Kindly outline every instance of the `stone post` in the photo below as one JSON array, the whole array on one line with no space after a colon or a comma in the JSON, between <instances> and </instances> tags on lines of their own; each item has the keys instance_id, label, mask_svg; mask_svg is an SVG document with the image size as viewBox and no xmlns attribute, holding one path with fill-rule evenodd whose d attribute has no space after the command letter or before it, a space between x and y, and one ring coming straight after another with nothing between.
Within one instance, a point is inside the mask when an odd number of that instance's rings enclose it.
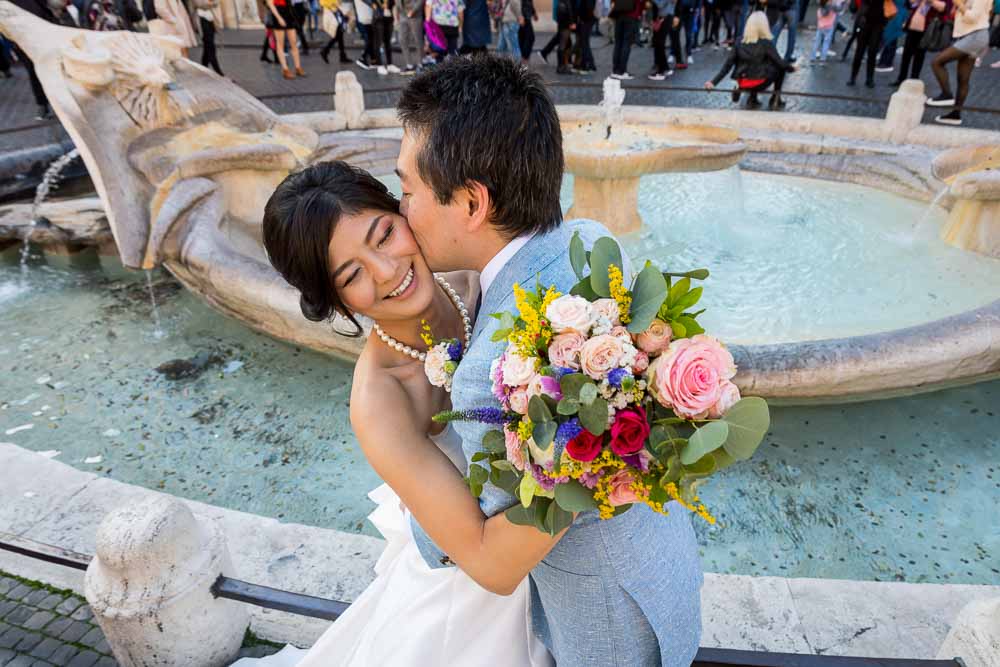
<instances>
[{"instance_id":1,"label":"stone post","mask_svg":"<svg viewBox=\"0 0 1000 667\"><path fill-rule=\"evenodd\" d=\"M335 111L343 115L346 120L348 129L356 129L362 127L362 119L365 109L363 90L354 73L350 71L341 71L336 74L334 104Z\"/></svg>"},{"instance_id":2,"label":"stone post","mask_svg":"<svg viewBox=\"0 0 1000 667\"><path fill-rule=\"evenodd\" d=\"M186 504L168 495L157 495L108 514L98 528L95 557L88 568L85 579L85 595L117 661L125 667L212 667L230 664L236 657L249 622L247 607L237 602L214 598L210 590L220 573L233 571L225 540L220 530L208 522L196 519Z\"/></svg>"},{"instance_id":3,"label":"stone post","mask_svg":"<svg viewBox=\"0 0 1000 667\"><path fill-rule=\"evenodd\" d=\"M908 79L902 83L897 92L891 96L885 120L886 126L886 139L893 143L905 143L907 135L921 123L924 113L926 98L923 81L916 79Z\"/></svg>"},{"instance_id":4,"label":"stone post","mask_svg":"<svg viewBox=\"0 0 1000 667\"><path fill-rule=\"evenodd\" d=\"M1000 598L973 601L962 609L955 620L938 653L937 659L950 659L960 656L967 667L995 667L1000 664Z\"/></svg>"}]
</instances>

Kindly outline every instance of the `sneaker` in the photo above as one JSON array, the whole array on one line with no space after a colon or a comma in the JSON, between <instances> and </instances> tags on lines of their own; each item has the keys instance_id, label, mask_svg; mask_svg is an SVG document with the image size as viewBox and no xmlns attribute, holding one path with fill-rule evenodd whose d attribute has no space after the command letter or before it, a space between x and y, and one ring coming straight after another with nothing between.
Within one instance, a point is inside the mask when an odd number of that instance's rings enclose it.
<instances>
[{"instance_id":1,"label":"sneaker","mask_svg":"<svg viewBox=\"0 0 1000 667\"><path fill-rule=\"evenodd\" d=\"M654 81L664 81L668 76L664 73L655 73L648 75L647 79Z\"/></svg>"},{"instance_id":2,"label":"sneaker","mask_svg":"<svg viewBox=\"0 0 1000 667\"><path fill-rule=\"evenodd\" d=\"M687 59L687 64L690 65L694 64L694 62L693 57L689 55Z\"/></svg>"},{"instance_id":3,"label":"sneaker","mask_svg":"<svg viewBox=\"0 0 1000 667\"><path fill-rule=\"evenodd\" d=\"M895 69L894 68L893 66L880 66L875 68L875 72L883 73L887 72L891 72Z\"/></svg>"},{"instance_id":4,"label":"sneaker","mask_svg":"<svg viewBox=\"0 0 1000 667\"><path fill-rule=\"evenodd\" d=\"M387 67L385 66L379 65L376 70L378 75L383 76L384 76L388 75L389 71Z\"/></svg>"},{"instance_id":5,"label":"sneaker","mask_svg":"<svg viewBox=\"0 0 1000 667\"><path fill-rule=\"evenodd\" d=\"M623 76L617 73L612 72L609 76L610 76L610 78L618 80L622 80Z\"/></svg>"},{"instance_id":6,"label":"sneaker","mask_svg":"<svg viewBox=\"0 0 1000 667\"><path fill-rule=\"evenodd\" d=\"M1000 60L998 60L998 61L990 65L990 68L995 69L1000 69Z\"/></svg>"},{"instance_id":7,"label":"sneaker","mask_svg":"<svg viewBox=\"0 0 1000 667\"><path fill-rule=\"evenodd\" d=\"M320 51L320 56L322 60L323 60L325 64L329 64L329 51L325 49L324 49Z\"/></svg>"},{"instance_id":8,"label":"sneaker","mask_svg":"<svg viewBox=\"0 0 1000 667\"><path fill-rule=\"evenodd\" d=\"M633 80L634 78L630 73L626 72L623 73L619 75L620 80Z\"/></svg>"},{"instance_id":9,"label":"sneaker","mask_svg":"<svg viewBox=\"0 0 1000 667\"><path fill-rule=\"evenodd\" d=\"M954 106L955 102L955 98L951 95L940 94L933 98L928 98L926 102L927 105L937 107Z\"/></svg>"},{"instance_id":10,"label":"sneaker","mask_svg":"<svg viewBox=\"0 0 1000 667\"><path fill-rule=\"evenodd\" d=\"M947 114L935 117L935 122L942 124L954 126L960 126L962 123L960 112L957 110L953 110Z\"/></svg>"},{"instance_id":11,"label":"sneaker","mask_svg":"<svg viewBox=\"0 0 1000 667\"><path fill-rule=\"evenodd\" d=\"M50 108L46 106L39 106L36 114L35 119L39 121L45 121L50 120L54 117Z\"/></svg>"},{"instance_id":12,"label":"sneaker","mask_svg":"<svg viewBox=\"0 0 1000 667\"><path fill-rule=\"evenodd\" d=\"M837 52L833 50L828 50L827 52L827 56L829 57L833 57L837 56Z\"/></svg>"},{"instance_id":13,"label":"sneaker","mask_svg":"<svg viewBox=\"0 0 1000 667\"><path fill-rule=\"evenodd\" d=\"M365 70L369 70L373 69L373 65L372 65L364 58L360 58L355 61L356 65Z\"/></svg>"},{"instance_id":14,"label":"sneaker","mask_svg":"<svg viewBox=\"0 0 1000 667\"><path fill-rule=\"evenodd\" d=\"M386 67L388 73L393 74L400 74L402 71L398 66L391 64Z\"/></svg>"}]
</instances>

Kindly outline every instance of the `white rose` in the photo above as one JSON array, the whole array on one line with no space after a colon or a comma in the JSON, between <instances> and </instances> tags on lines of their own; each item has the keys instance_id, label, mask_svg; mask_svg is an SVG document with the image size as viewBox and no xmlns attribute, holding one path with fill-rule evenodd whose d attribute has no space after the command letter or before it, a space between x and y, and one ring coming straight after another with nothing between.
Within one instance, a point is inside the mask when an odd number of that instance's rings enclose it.
<instances>
[{"instance_id":1,"label":"white rose","mask_svg":"<svg viewBox=\"0 0 1000 667\"><path fill-rule=\"evenodd\" d=\"M428 350L424 363L426 376L433 386L441 387L445 386L449 383L450 379L449 375L445 369L445 363L450 360L446 349L438 346Z\"/></svg>"},{"instance_id":2,"label":"white rose","mask_svg":"<svg viewBox=\"0 0 1000 667\"><path fill-rule=\"evenodd\" d=\"M604 298L596 300L592 303L592 307L596 315L606 317L612 327L621 324L620 317L620 312L618 304L614 299L608 298Z\"/></svg>"},{"instance_id":3,"label":"white rose","mask_svg":"<svg viewBox=\"0 0 1000 667\"><path fill-rule=\"evenodd\" d=\"M559 334L568 331L576 331L586 336L594 320L594 314L590 302L583 297L571 295L564 295L555 299L546 309L545 316L550 322L554 331Z\"/></svg>"},{"instance_id":4,"label":"white rose","mask_svg":"<svg viewBox=\"0 0 1000 667\"><path fill-rule=\"evenodd\" d=\"M505 360L502 365L503 381L505 385L513 387L526 385L535 373L537 362L536 358L525 357L519 354L512 348L508 348Z\"/></svg>"}]
</instances>

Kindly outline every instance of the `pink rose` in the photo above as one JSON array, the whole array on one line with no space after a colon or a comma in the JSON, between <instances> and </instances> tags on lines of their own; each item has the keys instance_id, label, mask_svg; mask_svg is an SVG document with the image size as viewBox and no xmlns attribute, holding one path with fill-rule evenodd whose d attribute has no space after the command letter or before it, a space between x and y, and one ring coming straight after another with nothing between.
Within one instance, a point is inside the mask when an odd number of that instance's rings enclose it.
<instances>
[{"instance_id":1,"label":"pink rose","mask_svg":"<svg viewBox=\"0 0 1000 667\"><path fill-rule=\"evenodd\" d=\"M563 295L552 301L546 308L545 315L549 321L555 333L563 333L569 331L576 331L585 335L589 332L594 320L594 314L589 301L583 297L572 295Z\"/></svg>"},{"instance_id":2,"label":"pink rose","mask_svg":"<svg viewBox=\"0 0 1000 667\"><path fill-rule=\"evenodd\" d=\"M609 504L614 507L635 503L638 499L633 487L635 479L632 473L628 469L623 469L613 475L608 481L610 487L607 499Z\"/></svg>"},{"instance_id":3,"label":"pink rose","mask_svg":"<svg viewBox=\"0 0 1000 667\"><path fill-rule=\"evenodd\" d=\"M507 459L518 471L523 471L525 467L524 449L516 433L509 430L506 424L503 429L505 441Z\"/></svg>"},{"instance_id":4,"label":"pink rose","mask_svg":"<svg viewBox=\"0 0 1000 667\"><path fill-rule=\"evenodd\" d=\"M580 351L586 341L586 337L575 331L555 335L552 339L548 349L549 364L574 370L580 370L579 358Z\"/></svg>"},{"instance_id":5,"label":"pink rose","mask_svg":"<svg viewBox=\"0 0 1000 667\"><path fill-rule=\"evenodd\" d=\"M665 353L654 361L650 367L650 388L655 398L665 407L672 408L679 417L693 419L703 419L722 397L723 383L735 376L736 368L732 356L718 340L701 333L691 338L682 339L672 342Z\"/></svg>"},{"instance_id":6,"label":"pink rose","mask_svg":"<svg viewBox=\"0 0 1000 667\"><path fill-rule=\"evenodd\" d=\"M510 409L516 413L523 415L527 414L529 398L525 387L518 387L511 392L508 398Z\"/></svg>"},{"instance_id":7,"label":"pink rose","mask_svg":"<svg viewBox=\"0 0 1000 667\"><path fill-rule=\"evenodd\" d=\"M509 348L501 365L501 370L503 377L503 382L508 386L518 386L525 385L535 373L537 363L537 359L522 356Z\"/></svg>"},{"instance_id":8,"label":"pink rose","mask_svg":"<svg viewBox=\"0 0 1000 667\"><path fill-rule=\"evenodd\" d=\"M591 303L595 316L600 317L602 316L608 319L612 326L621 325L619 307L616 301L610 298L602 298Z\"/></svg>"},{"instance_id":9,"label":"pink rose","mask_svg":"<svg viewBox=\"0 0 1000 667\"><path fill-rule=\"evenodd\" d=\"M651 356L658 355L668 348L672 337L672 329L667 323L659 319L654 319L648 328L636 337L636 344L639 349Z\"/></svg>"},{"instance_id":10,"label":"pink rose","mask_svg":"<svg viewBox=\"0 0 1000 667\"><path fill-rule=\"evenodd\" d=\"M619 338L605 334L588 339L581 349L580 358L581 370L590 377L599 380L605 378L610 370L619 366L623 351L623 343Z\"/></svg>"},{"instance_id":11,"label":"pink rose","mask_svg":"<svg viewBox=\"0 0 1000 667\"><path fill-rule=\"evenodd\" d=\"M727 413L732 406L741 399L741 396L738 387L733 383L729 381L723 381L721 384L719 400L716 403L709 411L708 417L712 419L718 419Z\"/></svg>"},{"instance_id":12,"label":"pink rose","mask_svg":"<svg viewBox=\"0 0 1000 667\"><path fill-rule=\"evenodd\" d=\"M649 357L646 353L641 350L637 352L635 360L632 366L632 373L637 376L647 370L650 362Z\"/></svg>"},{"instance_id":13,"label":"pink rose","mask_svg":"<svg viewBox=\"0 0 1000 667\"><path fill-rule=\"evenodd\" d=\"M641 407L637 406L633 408L618 411L610 431L611 437L610 448L617 456L625 456L632 455L643 449L644 444L650 433L650 427L647 422L645 410Z\"/></svg>"},{"instance_id":14,"label":"pink rose","mask_svg":"<svg viewBox=\"0 0 1000 667\"><path fill-rule=\"evenodd\" d=\"M526 393L529 399L534 396L539 396L546 395L558 401L562 398L560 383L556 378L537 374L528 382L526 389Z\"/></svg>"},{"instance_id":15,"label":"pink rose","mask_svg":"<svg viewBox=\"0 0 1000 667\"><path fill-rule=\"evenodd\" d=\"M617 325L612 328L608 335L618 338L624 343L632 344L632 337L625 326Z\"/></svg>"}]
</instances>

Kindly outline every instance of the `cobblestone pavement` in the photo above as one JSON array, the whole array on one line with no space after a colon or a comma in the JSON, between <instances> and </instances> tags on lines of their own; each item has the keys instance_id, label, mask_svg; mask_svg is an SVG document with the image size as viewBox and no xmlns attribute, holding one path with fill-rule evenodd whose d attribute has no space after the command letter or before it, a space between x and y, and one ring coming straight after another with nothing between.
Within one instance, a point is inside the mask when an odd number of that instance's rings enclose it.
<instances>
[{"instance_id":1,"label":"cobblestone pavement","mask_svg":"<svg viewBox=\"0 0 1000 667\"><path fill-rule=\"evenodd\" d=\"M397 75L381 76L353 65L340 65L334 49L328 66L318 56L324 33L317 33L310 54L302 59L308 76L290 81L282 79L279 67L260 62L258 53L264 37L262 31L222 31L218 39L220 64L227 75L279 113L331 110L335 73L344 67L356 72L366 92L366 103L370 108L391 106L409 78ZM876 89L846 87L850 64L833 57L825 66L801 60L802 67L786 79L788 111L882 117L893 89L889 85L896 73L876 73ZM638 46L632 52L629 67L636 80L625 83L628 103L637 104L717 108L730 108L727 80L713 93L702 90L702 84L714 74L725 58L725 51L706 46L694 54L694 65L663 82L652 82L644 78L652 64L652 49ZM15 66L13 79L0 79L0 151L53 142L65 136L57 122L39 122L34 119L35 107L24 69ZM612 49L605 36L596 36L591 40L599 72L591 75L557 76L554 65L545 63L537 53L532 55L532 64L550 83L558 103L596 103L600 98L600 83L609 72ZM994 49L972 76L971 91L964 117L966 127L1000 129L1000 70L987 67L1000 56ZM801 28L798 35L799 54L804 54L813 43L814 31ZM938 91L927 63L922 76L930 93ZM352 58L360 55L360 43L351 43L347 52ZM928 109L924 121L931 122L940 109ZM551 35L539 34L535 46L542 47ZM192 59L200 59L200 50L192 49ZM394 62L401 63L401 54L396 52Z\"/></svg>"},{"instance_id":2,"label":"cobblestone pavement","mask_svg":"<svg viewBox=\"0 0 1000 667\"><path fill-rule=\"evenodd\" d=\"M113 667L118 664L111 655L110 649L85 600L69 591L58 591L42 585L10 576L0 571L0 666L9 667L47 666L70 667Z\"/></svg>"}]
</instances>

